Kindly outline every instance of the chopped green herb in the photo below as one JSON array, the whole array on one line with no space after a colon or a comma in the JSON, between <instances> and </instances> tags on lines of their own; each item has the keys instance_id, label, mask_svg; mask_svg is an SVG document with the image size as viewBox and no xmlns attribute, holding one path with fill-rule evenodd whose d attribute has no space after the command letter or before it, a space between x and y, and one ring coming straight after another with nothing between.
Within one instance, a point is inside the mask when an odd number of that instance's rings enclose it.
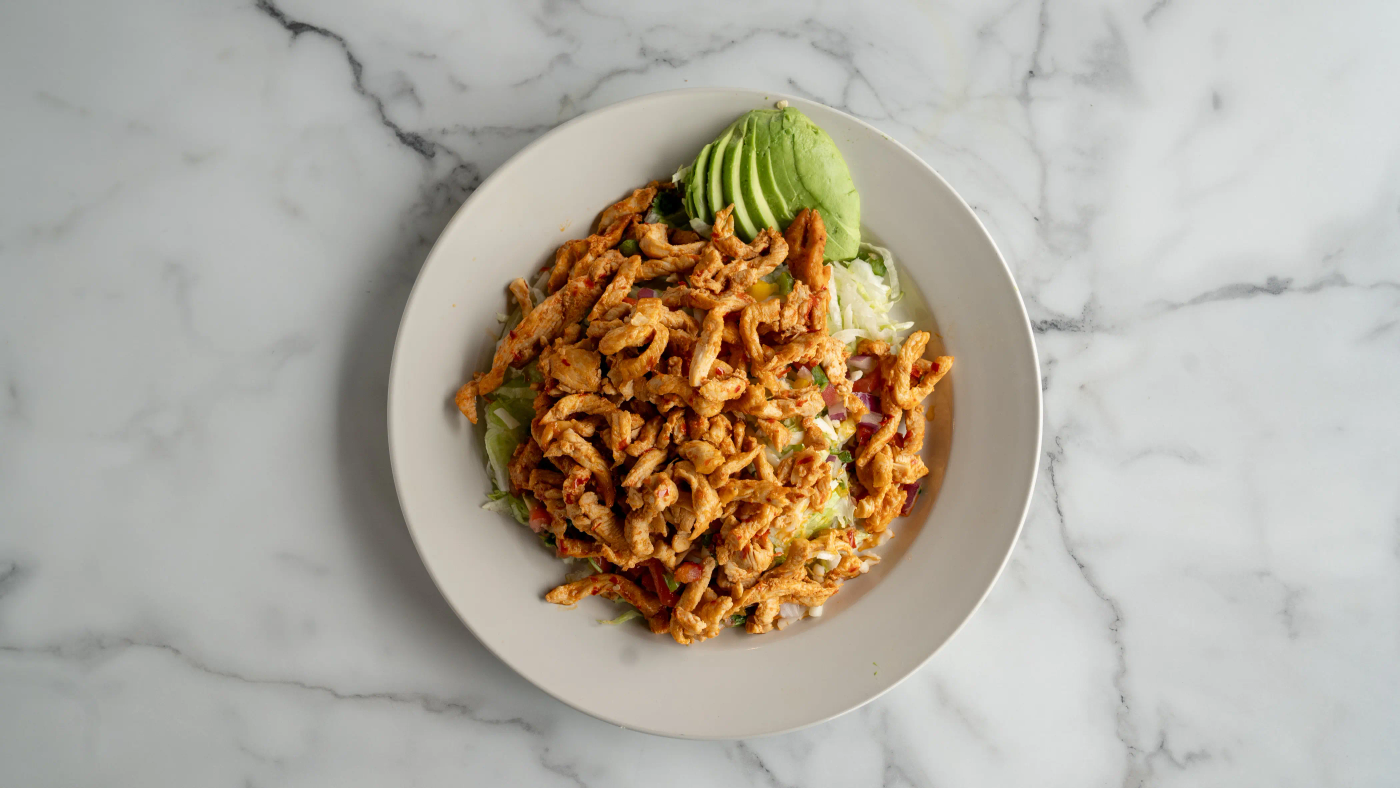
<instances>
[{"instance_id":1,"label":"chopped green herb","mask_svg":"<svg viewBox=\"0 0 1400 788\"><path fill-rule=\"evenodd\" d=\"M671 227L689 229L689 217L686 212L680 189L671 189L658 192L645 219L649 223L660 221Z\"/></svg>"},{"instance_id":2,"label":"chopped green herb","mask_svg":"<svg viewBox=\"0 0 1400 788\"><path fill-rule=\"evenodd\" d=\"M639 244L636 240L630 239L622 241L618 248L619 252L625 257L630 257L640 254L640 249Z\"/></svg>"},{"instance_id":3,"label":"chopped green herb","mask_svg":"<svg viewBox=\"0 0 1400 788\"><path fill-rule=\"evenodd\" d=\"M820 365L816 365L811 368L813 378L816 384L819 389L825 389L829 384L829 380L823 369Z\"/></svg>"},{"instance_id":4,"label":"chopped green herb","mask_svg":"<svg viewBox=\"0 0 1400 788\"><path fill-rule=\"evenodd\" d=\"M852 456L847 450L840 450L832 454L836 457L843 463L850 463L852 460Z\"/></svg>"},{"instance_id":5,"label":"chopped green herb","mask_svg":"<svg viewBox=\"0 0 1400 788\"><path fill-rule=\"evenodd\" d=\"M679 588L679 584L672 576L670 572L667 572L664 576L664 582L670 591L674 592Z\"/></svg>"},{"instance_id":6,"label":"chopped green herb","mask_svg":"<svg viewBox=\"0 0 1400 788\"><path fill-rule=\"evenodd\" d=\"M745 613L741 612L733 615L729 618L728 626L735 627L743 626L746 622L747 617Z\"/></svg>"}]
</instances>

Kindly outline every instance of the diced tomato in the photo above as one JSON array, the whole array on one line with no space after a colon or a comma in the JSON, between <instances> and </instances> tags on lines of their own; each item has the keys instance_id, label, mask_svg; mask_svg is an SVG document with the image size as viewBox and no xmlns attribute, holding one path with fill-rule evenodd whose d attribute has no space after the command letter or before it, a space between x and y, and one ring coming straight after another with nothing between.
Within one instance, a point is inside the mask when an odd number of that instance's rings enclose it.
<instances>
[{"instance_id":1,"label":"diced tomato","mask_svg":"<svg viewBox=\"0 0 1400 788\"><path fill-rule=\"evenodd\" d=\"M537 504L530 510L529 525L530 529L535 533L541 533L550 524L550 518L547 509L541 504Z\"/></svg>"},{"instance_id":2,"label":"diced tomato","mask_svg":"<svg viewBox=\"0 0 1400 788\"><path fill-rule=\"evenodd\" d=\"M665 567L655 559L651 559L648 563L652 590L666 607L674 607L678 599L665 583Z\"/></svg>"},{"instance_id":3,"label":"diced tomato","mask_svg":"<svg viewBox=\"0 0 1400 788\"><path fill-rule=\"evenodd\" d=\"M694 562L687 561L678 566L674 572L674 576L677 581L683 583L691 583L700 580L703 575L703 570L701 566Z\"/></svg>"},{"instance_id":4,"label":"diced tomato","mask_svg":"<svg viewBox=\"0 0 1400 788\"><path fill-rule=\"evenodd\" d=\"M862 445L868 441L878 428L877 426L863 422L857 424L856 435L857 445Z\"/></svg>"},{"instance_id":5,"label":"diced tomato","mask_svg":"<svg viewBox=\"0 0 1400 788\"><path fill-rule=\"evenodd\" d=\"M874 389L877 382L877 376L872 374L864 376L852 384L852 390L856 392L871 393Z\"/></svg>"}]
</instances>

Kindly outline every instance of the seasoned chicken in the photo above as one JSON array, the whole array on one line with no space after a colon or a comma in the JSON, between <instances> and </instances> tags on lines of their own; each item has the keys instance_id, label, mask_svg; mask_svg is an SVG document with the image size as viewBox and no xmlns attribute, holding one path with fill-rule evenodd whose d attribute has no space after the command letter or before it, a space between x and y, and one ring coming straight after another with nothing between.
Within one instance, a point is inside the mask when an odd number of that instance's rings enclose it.
<instances>
[{"instance_id":1,"label":"seasoned chicken","mask_svg":"<svg viewBox=\"0 0 1400 788\"><path fill-rule=\"evenodd\" d=\"M922 459L928 411L924 401L952 367L952 357L922 358L932 335L917 330L901 345L864 338L852 349L826 331L833 268L824 260L827 230L820 212L803 208L784 231L763 227L749 244L734 235L733 205L718 211L709 238L643 220L658 194L675 186L654 181L602 210L588 238L566 241L557 250L539 303L525 279L512 280L507 291L521 319L499 342L489 368L458 389L455 402L472 424L478 422L477 400L529 392L534 410L527 426L496 405L490 429L512 428L518 440L498 483L525 502L531 528L563 558L589 560L596 574L551 589L544 599L565 606L595 594L633 605L653 630L687 646L713 637L732 625L758 635L795 621L788 609L814 611L879 558L867 552L910 505L929 469ZM847 369L852 352L865 357Z\"/></svg>"}]
</instances>

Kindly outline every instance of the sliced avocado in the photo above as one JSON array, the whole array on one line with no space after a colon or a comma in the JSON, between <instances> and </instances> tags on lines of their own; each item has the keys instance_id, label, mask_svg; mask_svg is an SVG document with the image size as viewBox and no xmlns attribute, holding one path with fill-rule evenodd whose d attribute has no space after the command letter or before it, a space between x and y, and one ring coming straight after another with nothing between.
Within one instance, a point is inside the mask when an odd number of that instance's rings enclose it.
<instances>
[{"instance_id":1,"label":"sliced avocado","mask_svg":"<svg viewBox=\"0 0 1400 788\"><path fill-rule=\"evenodd\" d=\"M765 150L773 180L773 194L786 205L792 216L813 202L811 195L807 194L797 179L792 137L795 133L781 112L770 122L768 133L768 143Z\"/></svg>"},{"instance_id":2,"label":"sliced avocado","mask_svg":"<svg viewBox=\"0 0 1400 788\"><path fill-rule=\"evenodd\" d=\"M687 213L691 218L697 218L707 222L706 198L707 167L712 149L712 144L706 144L701 150L693 164L686 183L685 205Z\"/></svg>"},{"instance_id":3,"label":"sliced avocado","mask_svg":"<svg viewBox=\"0 0 1400 788\"><path fill-rule=\"evenodd\" d=\"M758 145L757 128L763 122L757 112L751 112L746 118L744 129L745 140L740 176L740 191L751 218L758 229L768 227L781 229L759 185L759 174L756 154Z\"/></svg>"},{"instance_id":4,"label":"sliced avocado","mask_svg":"<svg viewBox=\"0 0 1400 788\"><path fill-rule=\"evenodd\" d=\"M764 197L777 223L778 230L785 229L796 213L797 208L790 208L788 201L778 190L772 166L772 157L768 149L772 138L771 133L772 124L779 119L781 112L777 110L755 110L750 114L754 119L754 155L757 165L759 190Z\"/></svg>"},{"instance_id":5,"label":"sliced avocado","mask_svg":"<svg viewBox=\"0 0 1400 788\"><path fill-rule=\"evenodd\" d=\"M859 198L839 151L829 136L794 108L787 108L770 124L767 151L776 193L794 214L802 207L815 208L821 212L828 234L826 257L833 260L852 259L859 249Z\"/></svg>"},{"instance_id":6,"label":"sliced avocado","mask_svg":"<svg viewBox=\"0 0 1400 788\"><path fill-rule=\"evenodd\" d=\"M856 257L860 241L859 217L860 213L859 195L836 145L826 132L808 122L799 127L794 137L794 144L797 151L807 150L807 155L796 155L797 176L804 189L816 199L816 204L811 206L821 211L828 235L826 256L831 259L845 260ZM831 166L829 157L834 157L842 166Z\"/></svg>"},{"instance_id":7,"label":"sliced avocado","mask_svg":"<svg viewBox=\"0 0 1400 788\"><path fill-rule=\"evenodd\" d=\"M711 159L708 169L706 195L708 207L706 222L712 224L714 215L725 207L723 200L722 173L723 169L722 164L727 147L734 134L736 122L726 129L714 143L711 153Z\"/></svg>"},{"instance_id":8,"label":"sliced avocado","mask_svg":"<svg viewBox=\"0 0 1400 788\"><path fill-rule=\"evenodd\" d=\"M757 230L750 216L747 204L743 197L741 186L745 144L744 131L747 125L746 116L737 122L733 134L725 150L721 173L724 203L734 205L733 214L736 234L746 241L751 241L757 236Z\"/></svg>"},{"instance_id":9,"label":"sliced avocado","mask_svg":"<svg viewBox=\"0 0 1400 788\"><path fill-rule=\"evenodd\" d=\"M723 131L718 139L703 148L692 165L685 194L687 212L711 225L716 213L732 203L736 235L751 241L764 226L785 229L799 210L809 208L820 211L827 230L826 259L849 260L857 254L860 237L860 201L844 159L832 139L801 112L791 107L780 110L755 110L745 114Z\"/></svg>"}]
</instances>

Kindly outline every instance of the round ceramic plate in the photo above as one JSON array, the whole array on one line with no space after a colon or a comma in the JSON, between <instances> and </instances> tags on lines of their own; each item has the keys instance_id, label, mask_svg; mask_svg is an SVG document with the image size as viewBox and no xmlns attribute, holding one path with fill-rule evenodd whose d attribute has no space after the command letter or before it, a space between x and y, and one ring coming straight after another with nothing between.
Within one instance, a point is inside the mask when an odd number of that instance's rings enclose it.
<instances>
[{"instance_id":1,"label":"round ceramic plate","mask_svg":"<svg viewBox=\"0 0 1400 788\"><path fill-rule=\"evenodd\" d=\"M644 96L589 113L558 127L521 151L482 184L448 224L420 272L400 325L390 379L388 415L391 457L403 513L427 569L461 620L503 661L554 697L597 718L640 731L690 738L738 738L789 731L835 717L886 692L930 658L970 616L994 583L1016 540L1035 481L1041 429L1040 379L1030 325L1010 273L985 229L953 189L915 155L874 128L839 111L797 98L738 89L695 89ZM821 616L760 637L735 630L688 648L638 625L604 626L597 621L617 614L618 605L593 597L571 611L543 602L543 594L562 580L566 568L523 525L479 508L489 489L480 432L459 415L451 400L459 385L488 365L509 280L541 269L562 241L583 236L599 211L637 186L669 176L740 114L785 99L827 131L840 147L861 195L864 232L893 251L908 295L906 309L921 326L937 332L957 363L938 389L928 460L943 483L893 526L896 536L879 551L885 559L871 572L846 584Z\"/></svg>"}]
</instances>

